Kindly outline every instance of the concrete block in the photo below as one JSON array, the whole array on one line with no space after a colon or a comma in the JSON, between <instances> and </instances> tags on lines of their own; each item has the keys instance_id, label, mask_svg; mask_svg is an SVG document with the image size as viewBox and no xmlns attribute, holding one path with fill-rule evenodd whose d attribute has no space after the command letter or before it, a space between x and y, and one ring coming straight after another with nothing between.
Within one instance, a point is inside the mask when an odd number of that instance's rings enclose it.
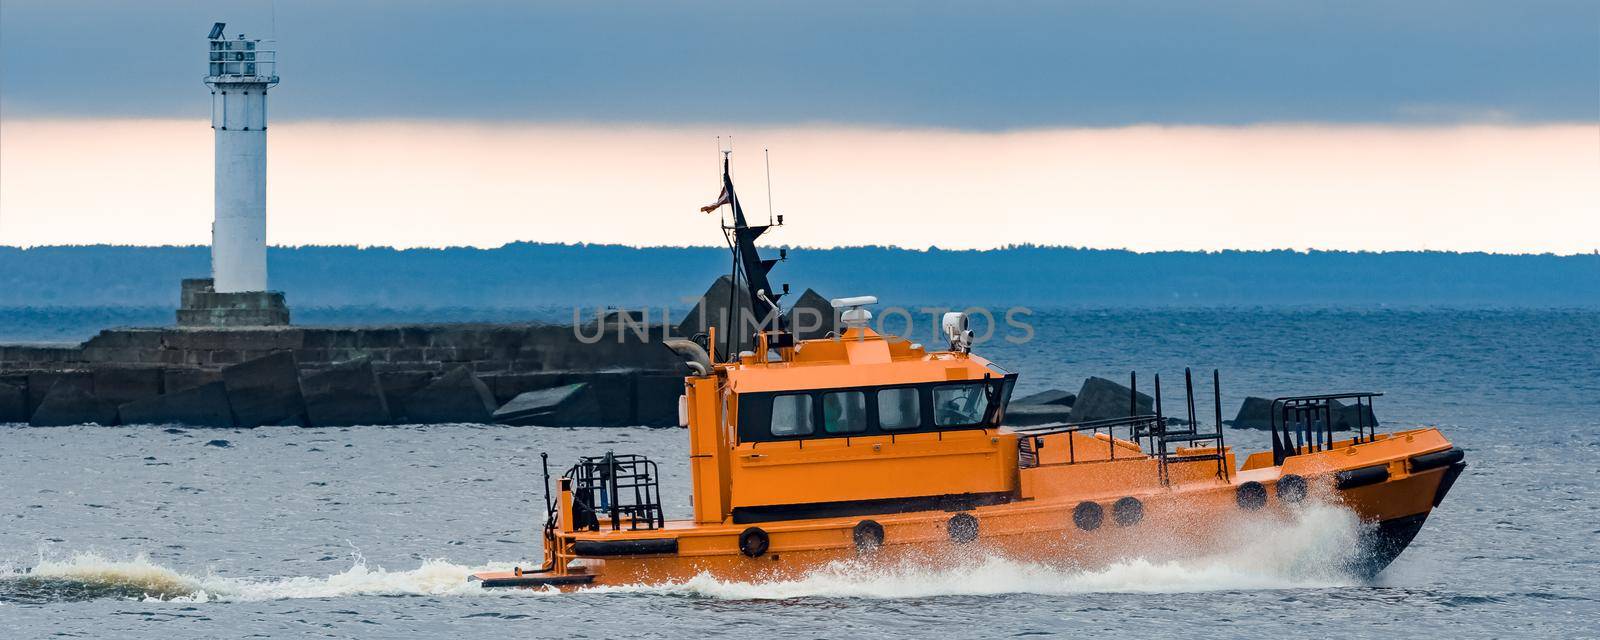
<instances>
[{"instance_id":1,"label":"concrete block","mask_svg":"<svg viewBox=\"0 0 1600 640\"><path fill-rule=\"evenodd\" d=\"M118 349L122 348L153 349L162 347L162 331L147 329L107 329L100 332L83 343L82 347L86 349L97 348L105 348Z\"/></svg>"},{"instance_id":2,"label":"concrete block","mask_svg":"<svg viewBox=\"0 0 1600 640\"><path fill-rule=\"evenodd\" d=\"M63 426L94 423L105 426L117 425L117 406L100 399L91 391L85 389L81 386L67 381L61 381L56 383L32 414L28 424L35 426Z\"/></svg>"},{"instance_id":3,"label":"concrete block","mask_svg":"<svg viewBox=\"0 0 1600 640\"><path fill-rule=\"evenodd\" d=\"M164 333L162 337L163 346L169 349L183 350L212 349L225 348L229 346L228 336L229 332L213 329L176 329Z\"/></svg>"},{"instance_id":4,"label":"concrete block","mask_svg":"<svg viewBox=\"0 0 1600 640\"><path fill-rule=\"evenodd\" d=\"M417 348L429 346L431 338L432 330L430 327L408 326L399 328L400 336L400 343L398 346L405 348Z\"/></svg>"},{"instance_id":5,"label":"concrete block","mask_svg":"<svg viewBox=\"0 0 1600 640\"><path fill-rule=\"evenodd\" d=\"M181 279L180 288L180 303L182 308L193 308L197 306L197 297L202 294L214 292L214 280L210 278Z\"/></svg>"},{"instance_id":6,"label":"concrete block","mask_svg":"<svg viewBox=\"0 0 1600 640\"><path fill-rule=\"evenodd\" d=\"M235 423L230 406L225 384L219 380L158 396L124 404L118 410L121 422L125 424L177 424L201 427L234 427Z\"/></svg>"},{"instance_id":7,"label":"concrete block","mask_svg":"<svg viewBox=\"0 0 1600 640\"><path fill-rule=\"evenodd\" d=\"M397 348L401 346L402 335L399 329L393 328L369 328L359 330L357 346L366 349L381 349Z\"/></svg>"},{"instance_id":8,"label":"concrete block","mask_svg":"<svg viewBox=\"0 0 1600 640\"><path fill-rule=\"evenodd\" d=\"M578 372L573 379L576 382L584 382L588 384L588 393L593 396L598 410L595 421L588 424L595 426L625 426L637 424L635 417L634 406L636 391L636 373L632 371L602 371L600 372Z\"/></svg>"},{"instance_id":9,"label":"concrete block","mask_svg":"<svg viewBox=\"0 0 1600 640\"><path fill-rule=\"evenodd\" d=\"M482 330L470 326L452 325L434 327L428 338L427 346L437 348L460 349L469 349L483 347L487 342L487 337Z\"/></svg>"},{"instance_id":10,"label":"concrete block","mask_svg":"<svg viewBox=\"0 0 1600 640\"><path fill-rule=\"evenodd\" d=\"M1272 399L1251 396L1244 399L1234 419L1228 423L1234 428L1266 430L1270 429L1272 416Z\"/></svg>"},{"instance_id":11,"label":"concrete block","mask_svg":"<svg viewBox=\"0 0 1600 640\"><path fill-rule=\"evenodd\" d=\"M1270 429L1273 416L1272 399L1248 396L1242 404L1236 416L1229 424L1235 428L1255 429L1264 430ZM1358 425L1377 426L1377 421L1370 405L1363 404L1359 409L1354 403L1346 404L1334 399L1329 404L1335 431L1353 431ZM1286 419L1280 415L1279 420Z\"/></svg>"},{"instance_id":12,"label":"concrete block","mask_svg":"<svg viewBox=\"0 0 1600 640\"><path fill-rule=\"evenodd\" d=\"M284 351L225 368L222 373L233 412L238 426L247 427L277 424L287 419L304 414L305 407L299 384L297 364L293 353Z\"/></svg>"},{"instance_id":13,"label":"concrete block","mask_svg":"<svg viewBox=\"0 0 1600 640\"><path fill-rule=\"evenodd\" d=\"M472 423L490 423L496 407L493 396L487 386L464 367L457 367L410 395L405 401L403 413L407 422L425 424L461 422Z\"/></svg>"},{"instance_id":14,"label":"concrete block","mask_svg":"<svg viewBox=\"0 0 1600 640\"><path fill-rule=\"evenodd\" d=\"M521 394L494 412L493 418L496 423L523 426L597 426L601 419L601 407L591 390L589 383L580 382L538 391L532 391Z\"/></svg>"},{"instance_id":15,"label":"concrete block","mask_svg":"<svg viewBox=\"0 0 1600 640\"><path fill-rule=\"evenodd\" d=\"M359 346L359 331L354 329L303 329L302 348L311 349L352 348Z\"/></svg>"},{"instance_id":16,"label":"concrete block","mask_svg":"<svg viewBox=\"0 0 1600 640\"><path fill-rule=\"evenodd\" d=\"M829 300L808 287L794 303L789 312L789 327L799 340L824 338L828 333L838 330L841 324L838 310L834 309Z\"/></svg>"},{"instance_id":17,"label":"concrete block","mask_svg":"<svg viewBox=\"0 0 1600 640\"><path fill-rule=\"evenodd\" d=\"M419 362L424 360L424 349L420 347L404 347L388 351L386 361L391 362Z\"/></svg>"},{"instance_id":18,"label":"concrete block","mask_svg":"<svg viewBox=\"0 0 1600 640\"><path fill-rule=\"evenodd\" d=\"M1129 416L1131 392L1128 387L1104 378L1090 377L1083 384L1072 406L1071 422L1080 422ZM1154 414L1154 397L1140 392L1137 399L1137 413L1142 414Z\"/></svg>"},{"instance_id":19,"label":"concrete block","mask_svg":"<svg viewBox=\"0 0 1600 640\"><path fill-rule=\"evenodd\" d=\"M678 425L678 402L685 390L684 376L673 372L642 372L637 378L636 409L635 424L656 427L672 427Z\"/></svg>"},{"instance_id":20,"label":"concrete block","mask_svg":"<svg viewBox=\"0 0 1600 640\"><path fill-rule=\"evenodd\" d=\"M388 424L391 417L388 404L377 376L368 360L363 359L339 364L305 374L301 379L301 389L306 408L306 418L313 427Z\"/></svg>"},{"instance_id":21,"label":"concrete block","mask_svg":"<svg viewBox=\"0 0 1600 640\"><path fill-rule=\"evenodd\" d=\"M729 327L736 329L733 351L743 350L753 343L753 332L748 328L749 322L741 322L729 305L730 295L734 296L735 306L749 314L749 297L746 289L741 285L736 292L730 278L725 275L714 281L676 328L676 336L690 338L701 333L709 333L709 328L716 327L718 339L718 353L728 351L729 337Z\"/></svg>"},{"instance_id":22,"label":"concrete block","mask_svg":"<svg viewBox=\"0 0 1600 640\"><path fill-rule=\"evenodd\" d=\"M429 384L437 377L434 372L425 370L417 371L401 371L385 370L378 373L379 383L391 412L393 418L397 420L402 419L405 401L414 393Z\"/></svg>"},{"instance_id":23,"label":"concrete block","mask_svg":"<svg viewBox=\"0 0 1600 640\"><path fill-rule=\"evenodd\" d=\"M167 368L162 370L164 392L169 394L197 387L202 385L222 381L222 373L218 370L191 368Z\"/></svg>"},{"instance_id":24,"label":"concrete block","mask_svg":"<svg viewBox=\"0 0 1600 640\"><path fill-rule=\"evenodd\" d=\"M1076 394L1057 389L1051 389L1019 398L1014 398L1011 402L1011 406L1028 405L1054 405L1070 407L1075 402Z\"/></svg>"},{"instance_id":25,"label":"concrete block","mask_svg":"<svg viewBox=\"0 0 1600 640\"><path fill-rule=\"evenodd\" d=\"M573 372L562 371L542 372L519 373L499 372L479 376L489 387L497 403L503 405L522 393L541 390L568 384L576 381Z\"/></svg>"},{"instance_id":26,"label":"concrete block","mask_svg":"<svg viewBox=\"0 0 1600 640\"><path fill-rule=\"evenodd\" d=\"M89 393L93 393L93 380L91 372L78 370L68 370L66 371L41 371L29 372L27 388L28 396L28 412L30 417L57 384L64 384L76 387Z\"/></svg>"},{"instance_id":27,"label":"concrete block","mask_svg":"<svg viewBox=\"0 0 1600 640\"><path fill-rule=\"evenodd\" d=\"M1049 404L1012 404L1007 408L1003 423L1009 426L1026 426L1046 424L1071 422L1071 407Z\"/></svg>"},{"instance_id":28,"label":"concrete block","mask_svg":"<svg viewBox=\"0 0 1600 640\"><path fill-rule=\"evenodd\" d=\"M92 374L94 392L96 396L115 405L120 405L160 395L163 389L163 372L160 368L144 367L140 368L132 367L102 366L95 369Z\"/></svg>"},{"instance_id":29,"label":"concrete block","mask_svg":"<svg viewBox=\"0 0 1600 640\"><path fill-rule=\"evenodd\" d=\"M1359 427L1375 427L1379 424L1372 410L1372 405L1362 403L1359 407L1354 403L1347 404L1334 400L1331 404L1335 430L1342 431L1353 431Z\"/></svg>"},{"instance_id":30,"label":"concrete block","mask_svg":"<svg viewBox=\"0 0 1600 640\"><path fill-rule=\"evenodd\" d=\"M21 386L0 382L0 424L11 423L24 423L28 421L29 415L27 408L27 396L26 389Z\"/></svg>"}]
</instances>

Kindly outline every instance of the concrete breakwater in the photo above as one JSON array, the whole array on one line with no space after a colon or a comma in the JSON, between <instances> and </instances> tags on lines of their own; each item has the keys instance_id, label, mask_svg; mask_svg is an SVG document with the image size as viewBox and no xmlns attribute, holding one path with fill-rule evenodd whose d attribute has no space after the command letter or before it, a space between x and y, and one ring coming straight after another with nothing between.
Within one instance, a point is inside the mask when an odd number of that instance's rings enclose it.
<instances>
[{"instance_id":1,"label":"concrete breakwater","mask_svg":"<svg viewBox=\"0 0 1600 640\"><path fill-rule=\"evenodd\" d=\"M325 327L107 329L78 346L0 345L0 422L26 422L34 425L175 423L199 426L248 427L267 425L341 426L359 424L493 422L495 411L525 393L555 389L546 412L520 411L521 424L594 426L677 425L677 401L683 390L681 363L661 346L662 328L592 325L581 332L564 325L449 324L343 328Z\"/></svg>"}]
</instances>

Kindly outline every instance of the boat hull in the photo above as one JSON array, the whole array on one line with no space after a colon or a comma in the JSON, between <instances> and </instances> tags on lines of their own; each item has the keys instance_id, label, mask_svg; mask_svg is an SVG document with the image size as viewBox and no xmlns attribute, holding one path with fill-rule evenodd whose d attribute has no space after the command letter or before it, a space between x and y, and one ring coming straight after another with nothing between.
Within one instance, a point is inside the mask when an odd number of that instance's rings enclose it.
<instances>
[{"instance_id":1,"label":"boat hull","mask_svg":"<svg viewBox=\"0 0 1600 640\"><path fill-rule=\"evenodd\" d=\"M1255 457L1227 478L1195 479L1171 486L1153 485L1129 489L1116 465L1139 465L1137 460L1075 465L1112 480L1085 493L1062 492L1050 497L963 508L765 522L751 524L670 522L662 530L559 532L545 543L551 548L546 572L486 572L473 576L487 586L529 586L567 589L593 585L644 584L681 581L705 573L724 580L757 581L791 579L833 562L846 561L868 565L955 565L967 559L991 556L1072 568L1090 568L1124 558L1179 559L1226 551L1243 536L1272 537L1308 509L1322 504L1350 510L1361 522L1353 554L1348 544L1338 550L1348 573L1367 578L1381 572L1410 544L1466 465L1460 453L1432 429L1391 435L1381 442L1338 447L1315 454L1292 456L1280 466L1262 466ZM670 550L662 553L628 553L641 549Z\"/></svg>"}]
</instances>

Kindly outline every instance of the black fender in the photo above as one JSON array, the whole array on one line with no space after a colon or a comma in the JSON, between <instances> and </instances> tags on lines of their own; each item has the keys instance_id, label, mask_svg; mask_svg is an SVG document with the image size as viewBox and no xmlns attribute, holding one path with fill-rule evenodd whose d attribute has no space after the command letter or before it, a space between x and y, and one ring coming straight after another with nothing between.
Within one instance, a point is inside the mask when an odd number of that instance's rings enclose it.
<instances>
[{"instance_id":1,"label":"black fender","mask_svg":"<svg viewBox=\"0 0 1600 640\"><path fill-rule=\"evenodd\" d=\"M1276 494L1280 501L1293 504L1301 502L1306 496L1308 492L1308 483L1304 476L1292 473L1283 475L1275 484Z\"/></svg>"},{"instance_id":2,"label":"black fender","mask_svg":"<svg viewBox=\"0 0 1600 640\"><path fill-rule=\"evenodd\" d=\"M1078 528L1085 531L1092 531L1100 527L1104 518L1104 509L1100 504L1090 501L1085 501L1077 505L1073 511L1072 517L1073 521Z\"/></svg>"},{"instance_id":3,"label":"black fender","mask_svg":"<svg viewBox=\"0 0 1600 640\"><path fill-rule=\"evenodd\" d=\"M885 531L880 523L870 519L859 522L852 530L852 540L859 555L869 555L876 552L883 544L885 539Z\"/></svg>"},{"instance_id":4,"label":"black fender","mask_svg":"<svg viewBox=\"0 0 1600 640\"><path fill-rule=\"evenodd\" d=\"M666 538L664 539L649 539L608 541L578 540L573 543L572 550L576 555L598 557L674 554L679 550L677 538Z\"/></svg>"},{"instance_id":5,"label":"black fender","mask_svg":"<svg viewBox=\"0 0 1600 640\"><path fill-rule=\"evenodd\" d=\"M952 516L947 523L947 531L951 540L958 543L968 543L977 539L979 534L979 520L970 513L962 512Z\"/></svg>"},{"instance_id":6,"label":"black fender","mask_svg":"<svg viewBox=\"0 0 1600 640\"><path fill-rule=\"evenodd\" d=\"M1420 455L1410 458L1410 471L1413 473L1452 465L1464 459L1464 450L1453 447L1447 450Z\"/></svg>"},{"instance_id":7,"label":"black fender","mask_svg":"<svg viewBox=\"0 0 1600 640\"><path fill-rule=\"evenodd\" d=\"M1267 491L1264 485L1256 481L1248 481L1239 485L1236 491L1236 502L1239 507L1247 511L1255 511L1265 506L1267 499Z\"/></svg>"},{"instance_id":8,"label":"black fender","mask_svg":"<svg viewBox=\"0 0 1600 640\"><path fill-rule=\"evenodd\" d=\"M1142 502L1135 497L1129 496L1120 499L1113 503L1112 511L1114 520L1118 526L1126 527L1134 525L1141 521L1144 514Z\"/></svg>"},{"instance_id":9,"label":"black fender","mask_svg":"<svg viewBox=\"0 0 1600 640\"><path fill-rule=\"evenodd\" d=\"M770 547L770 538L764 530L758 527L749 527L740 533L738 540L740 552L748 557L755 558L766 554Z\"/></svg>"},{"instance_id":10,"label":"black fender","mask_svg":"<svg viewBox=\"0 0 1600 640\"><path fill-rule=\"evenodd\" d=\"M1344 490L1380 483L1388 480L1390 476L1388 464L1381 464L1341 471L1335 474L1337 489Z\"/></svg>"}]
</instances>

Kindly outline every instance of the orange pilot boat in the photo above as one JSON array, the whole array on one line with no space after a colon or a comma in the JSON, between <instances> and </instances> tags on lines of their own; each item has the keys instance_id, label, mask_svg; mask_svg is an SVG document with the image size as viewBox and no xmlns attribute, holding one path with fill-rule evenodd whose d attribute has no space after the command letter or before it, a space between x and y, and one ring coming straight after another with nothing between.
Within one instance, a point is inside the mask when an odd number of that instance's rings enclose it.
<instances>
[{"instance_id":1,"label":"orange pilot boat","mask_svg":"<svg viewBox=\"0 0 1600 640\"><path fill-rule=\"evenodd\" d=\"M1214 547L1250 518L1287 518L1310 502L1340 502L1365 521L1350 570L1370 576L1382 570L1407 546L1464 468L1463 453L1433 427L1379 434L1369 408L1377 392L1284 397L1273 403L1272 449L1251 454L1241 462L1225 443L1219 407L1210 429L1197 424L1192 381L1185 375L1188 421L1169 420L1160 409L1160 380L1155 378L1155 412L1139 415L1135 384L1127 418L1027 427L1006 427L1006 407L1018 376L971 352L972 335L962 314L945 314L946 349L935 350L869 329L871 297L833 300L845 327L836 336L798 341L787 328L766 274L777 261L760 259L754 241L770 227L748 225L732 188L724 157L723 194L716 205L732 209L724 230L735 257L734 279L750 296L735 302L763 319L751 336L756 348L719 359L715 332L700 341L668 341L689 366L683 401L692 479L692 519L666 520L661 504L656 463L639 454L609 454L583 458L560 477L552 497L547 470L542 567L472 574L485 587L575 587L681 581L703 573L726 579L755 581L794 577L834 561L949 563L976 553L1032 562L1086 566L1118 553ZM1355 403L1355 425L1335 418L1341 403Z\"/></svg>"}]
</instances>

